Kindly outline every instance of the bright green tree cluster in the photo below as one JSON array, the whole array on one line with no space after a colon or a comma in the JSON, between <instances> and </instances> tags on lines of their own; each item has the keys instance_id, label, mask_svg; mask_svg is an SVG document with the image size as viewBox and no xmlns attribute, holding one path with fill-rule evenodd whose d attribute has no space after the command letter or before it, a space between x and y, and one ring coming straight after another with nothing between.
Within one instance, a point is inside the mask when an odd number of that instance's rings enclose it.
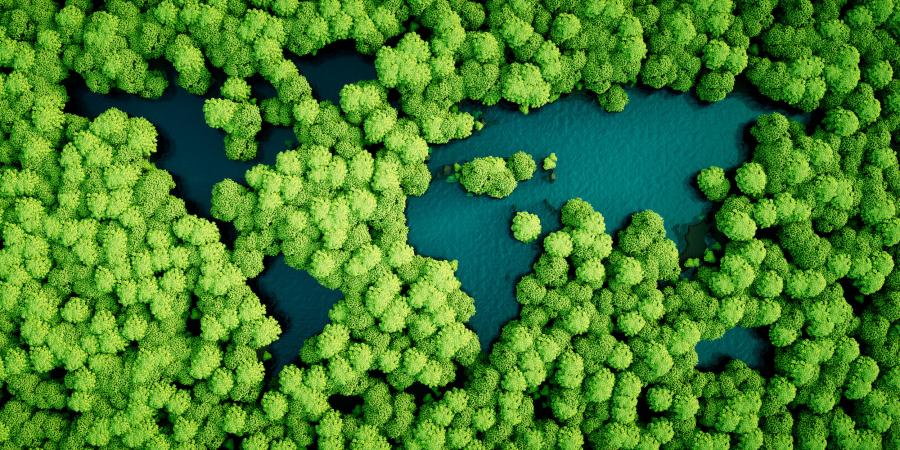
<instances>
[{"instance_id":1,"label":"bright green tree cluster","mask_svg":"<svg viewBox=\"0 0 900 450\"><path fill-rule=\"evenodd\" d=\"M892 144L900 122L900 82L894 79L900 14L891 0L637 1L303 1L285 0L221 1L23 1L0 3L0 448L39 448L414 448L897 448L900 444L900 274L894 264L900 242L900 170ZM715 204L715 224L722 242L691 263L696 275L682 274L677 251L657 213L641 211L612 239L600 214L580 198L567 201L560 211L562 228L546 235L532 271L515 284L521 311L485 356L467 322L475 310L449 262L419 256L407 243L405 200L427 190L429 145L469 136L476 122L457 106L468 99L489 106L506 100L526 113L576 89L588 89L611 112L626 107L625 86L667 87L713 101L727 95L742 72L767 97L817 114L808 128L776 114L762 116L753 128L752 158L731 172L715 167L699 172L697 186ZM293 127L300 145L246 172L246 186L225 179L214 188L212 215L238 230L233 250L223 246L216 224L187 214L183 202L169 194L174 180L147 160L156 148L156 130L147 122L112 109L91 121L66 112L68 77L100 94L118 90L156 99L168 86L159 61L173 66L179 86L202 96L222 73L221 98L209 99L203 111L210 125L225 130L229 157L250 159L262 122ZM330 311L331 323L302 346L300 361L267 378L265 349L281 331L246 282L262 272L264 257L277 254L344 296ZM338 105L319 101L286 53L309 55L338 40L352 40L360 52L374 55L378 79L345 86ZM774 374L762 374L736 361L717 371L698 371L695 344L737 326L761 329L775 347ZM486 193L505 193L536 170L533 159L522 155L470 164L470 179ZM275 98L254 100L245 81L259 75L277 90Z\"/></svg>"},{"instance_id":2,"label":"bright green tree cluster","mask_svg":"<svg viewBox=\"0 0 900 450\"><path fill-rule=\"evenodd\" d=\"M537 239L541 232L541 225L540 218L535 214L523 211L519 211L513 217L511 225L511 230L515 239L525 243L530 243Z\"/></svg>"},{"instance_id":3,"label":"bright green tree cluster","mask_svg":"<svg viewBox=\"0 0 900 450\"><path fill-rule=\"evenodd\" d=\"M522 151L518 151L506 159L498 157L479 157L458 166L458 180L467 192L477 195L487 195L494 198L504 198L510 195L521 181L526 181L532 178L536 169L536 163L531 155Z\"/></svg>"},{"instance_id":4,"label":"bright green tree cluster","mask_svg":"<svg viewBox=\"0 0 900 450\"><path fill-rule=\"evenodd\" d=\"M22 141L21 153L8 155L0 174L0 214L3 232L0 250L0 315L5 325L0 333L0 398L0 444L5 448L58 445L72 448L120 446L161 448L181 441L217 447L229 433L240 434L253 426L245 416L256 407L266 372L261 360L265 347L277 339L282 330L247 284L212 222L187 214L184 202L168 193L176 186L170 175L146 161L156 150L156 129L148 122L111 108L93 121L64 113L58 127L42 132L29 125L14 132ZM37 93L52 100L53 89ZM189 331L187 323L196 322L196 331Z\"/></svg>"},{"instance_id":5,"label":"bright green tree cluster","mask_svg":"<svg viewBox=\"0 0 900 450\"><path fill-rule=\"evenodd\" d=\"M544 158L542 162L542 166L543 170L550 171L555 170L557 166L558 158L555 152L551 152L548 156Z\"/></svg>"},{"instance_id":6,"label":"bright green tree cluster","mask_svg":"<svg viewBox=\"0 0 900 450\"><path fill-rule=\"evenodd\" d=\"M262 120L259 109L255 104L247 102L237 102L223 98L206 99L203 110L206 122L210 127L224 130L226 134L225 141L226 156L230 159L239 160L249 160L255 158L257 150L256 135L261 129Z\"/></svg>"},{"instance_id":7,"label":"bright green tree cluster","mask_svg":"<svg viewBox=\"0 0 900 450\"><path fill-rule=\"evenodd\" d=\"M850 121L865 117L868 124L879 116L880 103L874 92L889 87L896 51L895 32L896 16L892 1L878 0L851 2L826 1L820 4L806 0L797 0L786 3L769 0L756 4L753 16L759 20L753 30L760 30L757 51L750 55L747 76L767 96L808 111L823 105L830 110L842 105Z\"/></svg>"}]
</instances>

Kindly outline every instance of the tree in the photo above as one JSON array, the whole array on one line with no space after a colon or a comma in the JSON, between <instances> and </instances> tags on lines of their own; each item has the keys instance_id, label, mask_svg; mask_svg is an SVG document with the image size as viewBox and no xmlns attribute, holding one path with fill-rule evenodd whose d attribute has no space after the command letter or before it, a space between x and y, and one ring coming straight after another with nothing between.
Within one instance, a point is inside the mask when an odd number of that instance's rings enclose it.
<instances>
[{"instance_id":1,"label":"tree","mask_svg":"<svg viewBox=\"0 0 900 450\"><path fill-rule=\"evenodd\" d=\"M778 218L776 205L771 199L763 198L754 205L751 215L753 220L759 228L768 228L774 225Z\"/></svg>"},{"instance_id":2,"label":"tree","mask_svg":"<svg viewBox=\"0 0 900 450\"><path fill-rule=\"evenodd\" d=\"M563 13L555 17L551 29L551 38L558 44L562 44L576 36L581 31L581 24L579 18L573 14Z\"/></svg>"},{"instance_id":3,"label":"tree","mask_svg":"<svg viewBox=\"0 0 900 450\"><path fill-rule=\"evenodd\" d=\"M750 162L744 164L737 169L735 179L737 186L744 194L755 197L759 197L765 192L766 176L765 171L760 163Z\"/></svg>"},{"instance_id":4,"label":"tree","mask_svg":"<svg viewBox=\"0 0 900 450\"><path fill-rule=\"evenodd\" d=\"M520 211L515 214L512 221L511 229L514 237L518 240L525 243L533 242L541 234L541 225L539 217L533 213Z\"/></svg>"},{"instance_id":5,"label":"tree","mask_svg":"<svg viewBox=\"0 0 900 450\"><path fill-rule=\"evenodd\" d=\"M600 288L605 280L605 268L600 259L593 258L585 261L576 267L576 275L577 279L595 288Z\"/></svg>"},{"instance_id":6,"label":"tree","mask_svg":"<svg viewBox=\"0 0 900 450\"><path fill-rule=\"evenodd\" d=\"M557 161L557 157L555 153L551 153L543 160L542 167L545 171L550 171L556 169Z\"/></svg>"},{"instance_id":7,"label":"tree","mask_svg":"<svg viewBox=\"0 0 900 450\"><path fill-rule=\"evenodd\" d=\"M721 201L725 199L730 189L730 183L725 177L724 170L719 167L714 166L700 171L697 178L697 182L701 191L711 201Z\"/></svg>"},{"instance_id":8,"label":"tree","mask_svg":"<svg viewBox=\"0 0 900 450\"><path fill-rule=\"evenodd\" d=\"M396 125L397 113L395 109L391 108L380 108L368 116L364 123L364 128L366 135L367 142L374 143L381 142L392 128Z\"/></svg>"},{"instance_id":9,"label":"tree","mask_svg":"<svg viewBox=\"0 0 900 450\"><path fill-rule=\"evenodd\" d=\"M840 108L829 110L823 122L826 129L833 132L839 136L846 137L855 133L859 128L860 124L856 115L851 111Z\"/></svg>"},{"instance_id":10,"label":"tree","mask_svg":"<svg viewBox=\"0 0 900 450\"><path fill-rule=\"evenodd\" d=\"M716 71L706 73L700 78L700 82L697 86L697 96L702 100L710 102L715 102L724 99L726 95L734 89L735 76L730 72L723 72Z\"/></svg>"},{"instance_id":11,"label":"tree","mask_svg":"<svg viewBox=\"0 0 900 450\"><path fill-rule=\"evenodd\" d=\"M517 151L511 156L506 161L507 166L512 173L516 181L520 182L530 180L536 169L536 163L531 155L522 151Z\"/></svg>"},{"instance_id":12,"label":"tree","mask_svg":"<svg viewBox=\"0 0 900 450\"><path fill-rule=\"evenodd\" d=\"M319 336L317 342L318 353L320 358L328 359L343 351L347 344L349 339L349 333L343 325L337 324L328 324Z\"/></svg>"},{"instance_id":13,"label":"tree","mask_svg":"<svg viewBox=\"0 0 900 450\"><path fill-rule=\"evenodd\" d=\"M538 67L529 63L512 63L507 70L501 73L501 81L503 98L509 101L520 105L520 109L525 112L532 108L540 107L550 101L550 85L543 79Z\"/></svg>"},{"instance_id":14,"label":"tree","mask_svg":"<svg viewBox=\"0 0 900 450\"><path fill-rule=\"evenodd\" d=\"M861 356L851 363L845 386L844 396L849 399L860 399L870 392L872 382L877 378L879 372L879 368L877 364L871 357Z\"/></svg>"},{"instance_id":15,"label":"tree","mask_svg":"<svg viewBox=\"0 0 900 450\"><path fill-rule=\"evenodd\" d=\"M544 240L543 244L546 254L565 258L571 254L572 248L572 241L569 235L563 231L555 231L547 235Z\"/></svg>"},{"instance_id":16,"label":"tree","mask_svg":"<svg viewBox=\"0 0 900 450\"><path fill-rule=\"evenodd\" d=\"M729 211L722 209L716 215L716 224L718 229L730 239L741 241L746 241L752 239L755 235L757 228L756 224L750 216L750 215L742 211Z\"/></svg>"},{"instance_id":17,"label":"tree","mask_svg":"<svg viewBox=\"0 0 900 450\"><path fill-rule=\"evenodd\" d=\"M204 114L208 125L213 128L225 128L231 121L237 109L237 104L231 100L223 99L209 99L204 104Z\"/></svg>"},{"instance_id":18,"label":"tree","mask_svg":"<svg viewBox=\"0 0 900 450\"><path fill-rule=\"evenodd\" d=\"M369 115L376 111L385 101L385 92L377 84L371 83L354 83L345 85L340 92L341 108L347 115L349 121L354 124L359 124Z\"/></svg>"},{"instance_id":19,"label":"tree","mask_svg":"<svg viewBox=\"0 0 900 450\"><path fill-rule=\"evenodd\" d=\"M608 90L598 97L600 105L608 112L622 112L629 103L629 98L627 93L620 85L613 85Z\"/></svg>"},{"instance_id":20,"label":"tree","mask_svg":"<svg viewBox=\"0 0 900 450\"><path fill-rule=\"evenodd\" d=\"M517 185L516 178L503 159L498 157L481 157L465 163L458 170L460 183L467 191L477 195L484 194L494 198L503 198L509 196Z\"/></svg>"},{"instance_id":21,"label":"tree","mask_svg":"<svg viewBox=\"0 0 900 450\"><path fill-rule=\"evenodd\" d=\"M220 89L222 96L229 100L236 102L244 102L249 100L250 96L250 86L244 79L233 77L229 77L222 85Z\"/></svg>"},{"instance_id":22,"label":"tree","mask_svg":"<svg viewBox=\"0 0 900 450\"><path fill-rule=\"evenodd\" d=\"M261 124L262 120L259 108L255 104L246 102L240 103L225 99L208 99L204 104L204 114L208 125L213 128L219 128L226 132L225 142L226 154L230 159L241 160L248 160L256 157L257 145L254 139L256 134L261 130Z\"/></svg>"},{"instance_id":23,"label":"tree","mask_svg":"<svg viewBox=\"0 0 900 450\"><path fill-rule=\"evenodd\" d=\"M191 375L195 378L201 379L206 378L218 367L221 361L221 353L216 347L211 344L204 344L195 347L191 368Z\"/></svg>"},{"instance_id":24,"label":"tree","mask_svg":"<svg viewBox=\"0 0 900 450\"><path fill-rule=\"evenodd\" d=\"M625 256L611 260L613 272L613 281L618 284L624 286L632 286L640 282L643 278L643 271L641 263L635 258L628 256Z\"/></svg>"},{"instance_id":25,"label":"tree","mask_svg":"<svg viewBox=\"0 0 900 450\"><path fill-rule=\"evenodd\" d=\"M889 84L893 77L893 70L891 65L888 61L880 60L881 61L876 61L867 67L863 74L866 82L874 89L880 89L885 87Z\"/></svg>"},{"instance_id":26,"label":"tree","mask_svg":"<svg viewBox=\"0 0 900 450\"><path fill-rule=\"evenodd\" d=\"M183 34L178 34L166 53L166 57L175 67L178 72L178 83L189 92L198 95L204 94L208 88L211 80L211 76L205 65L203 54L195 45L191 38L187 35Z\"/></svg>"}]
</instances>

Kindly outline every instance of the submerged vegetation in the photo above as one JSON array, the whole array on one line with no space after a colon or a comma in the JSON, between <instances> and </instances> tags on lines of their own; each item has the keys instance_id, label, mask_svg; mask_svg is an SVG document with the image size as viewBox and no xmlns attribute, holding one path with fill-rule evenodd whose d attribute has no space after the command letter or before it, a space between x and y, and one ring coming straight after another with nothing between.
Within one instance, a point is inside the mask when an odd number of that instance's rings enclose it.
<instances>
[{"instance_id":1,"label":"submerged vegetation","mask_svg":"<svg viewBox=\"0 0 900 450\"><path fill-rule=\"evenodd\" d=\"M900 237L900 171L892 145L900 120L900 86L891 67L900 62L900 7L889 0L554 1L475 1L111 0L105 2L29 0L0 4L0 446L57 448L110 447L373 448L746 448L898 448L900 442L900 272L894 264ZM730 93L738 76L744 76L764 95L822 118L807 129L779 114L764 115L752 129L752 157L734 172L713 167L698 173L697 186L715 206L715 224L723 239L685 273L659 214L641 211L613 238L592 206L576 198L561 206L561 227L542 238L542 254L515 287L522 315L506 325L487 355L467 323L475 307L455 276L455 263L419 256L407 242L405 200L427 190L429 145L470 136L477 124L459 104L509 102L526 113L578 88L591 91L609 112L627 105L626 85L689 91L710 102ZM149 162L158 138L151 123L111 109L92 121L67 112L66 80L73 78L99 94L117 90L157 99L167 88L166 65L174 67L178 84L196 95L206 94L219 73L227 78L203 109L208 125L224 130L228 157L252 160L263 123L293 127L299 146L279 154L276 164L248 169L245 186L226 179L214 187L212 215L238 230L232 249L224 245L215 223L188 214L170 176ZM246 282L262 273L264 257L277 255L345 296L330 311L331 324L303 344L298 361L267 377L265 349L281 331ZM344 87L338 105L313 98L309 84L284 52L306 55L348 38L362 53L374 55L378 78ZM718 371L699 371L694 346L735 326L762 329L775 347L774 373L760 373L735 360ZM535 173L535 160L522 154L507 161L487 158L462 165L461 183L497 197ZM255 99L246 82L257 75L275 87L276 97Z\"/></svg>"}]
</instances>

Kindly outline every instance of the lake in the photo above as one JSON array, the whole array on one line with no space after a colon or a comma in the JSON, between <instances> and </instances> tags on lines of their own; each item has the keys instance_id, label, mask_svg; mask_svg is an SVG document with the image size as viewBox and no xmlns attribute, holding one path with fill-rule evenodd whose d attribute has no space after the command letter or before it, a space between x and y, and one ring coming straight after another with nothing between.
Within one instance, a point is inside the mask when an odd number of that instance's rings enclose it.
<instances>
[{"instance_id":1,"label":"lake","mask_svg":"<svg viewBox=\"0 0 900 450\"><path fill-rule=\"evenodd\" d=\"M423 255L459 261L458 275L465 291L474 297L477 311L470 323L486 349L496 337L501 326L519 313L513 293L516 280L528 271L540 248L513 240L508 228L514 210L527 210L540 215L545 233L559 227L557 210L567 198L583 197L605 216L609 233L624 227L631 213L649 208L663 215L669 235L683 251L688 226L699 221L711 207L690 183L696 172L708 166L736 167L747 155L745 132L758 115L773 110L774 106L759 101L744 87L717 104L703 104L689 95L629 88L630 103L623 113L607 114L587 94L575 93L525 115L505 105L477 109L486 127L468 139L434 147L428 167L437 174L443 166L481 156L507 156L520 149L530 153L539 161L552 151L560 157L554 183L541 171L504 200L468 196L459 185L436 177L423 197L409 198L407 210L411 244ZM161 144L153 162L172 173L178 186L176 194L184 198L191 213L209 218L211 186L228 177L242 182L244 171L258 163L274 164L276 153L297 144L291 129L276 127L263 128L258 158L248 163L225 159L222 132L207 127L202 114L203 99L172 85L160 99L151 101L124 94L99 95L89 92L76 74L69 85L68 111L93 118L111 106L152 121L159 131ZM330 307L341 294L321 287L309 275L285 265L283 257L267 259L265 272L250 284L282 325L284 335L270 348L276 368L295 358L303 340L322 329ZM339 44L315 56L295 59L319 98L337 102L339 88L346 83L376 77L370 58L357 55L351 45ZM734 329L718 340L699 344L700 367L713 367L721 357L738 358L757 368L766 365L761 357L767 344L751 330ZM253 88L261 98L272 93L271 87L258 82ZM234 234L229 224L218 223L227 244Z\"/></svg>"},{"instance_id":2,"label":"lake","mask_svg":"<svg viewBox=\"0 0 900 450\"><path fill-rule=\"evenodd\" d=\"M698 171L713 164L731 169L747 158L749 150L744 138L748 128L760 114L772 111L775 106L759 102L745 88L714 104L702 103L690 95L633 88L628 90L631 102L622 113L605 113L591 96L577 92L524 116L516 109L500 106L480 109L486 127L470 138L434 148L428 167L437 175L444 165L490 155L505 157L520 149L532 154L538 162L552 151L559 157L554 182L540 169L534 179L520 184L511 196L501 200L468 195L458 183L435 180L423 197L409 198L407 212L411 243L418 252L429 256L460 261L458 274L466 291L476 299L476 313L470 322L485 348L498 334L501 325L519 314L514 295L515 281L530 271L540 249L538 243L524 244L514 240L508 228L515 211L524 210L539 214L545 234L559 228L558 209L568 199L581 196L604 215L609 233L625 227L632 213L650 208L663 216L668 234L683 252L686 246L684 237L690 225L701 220L711 206L691 183ZM742 339L751 335L738 333Z\"/></svg>"}]
</instances>

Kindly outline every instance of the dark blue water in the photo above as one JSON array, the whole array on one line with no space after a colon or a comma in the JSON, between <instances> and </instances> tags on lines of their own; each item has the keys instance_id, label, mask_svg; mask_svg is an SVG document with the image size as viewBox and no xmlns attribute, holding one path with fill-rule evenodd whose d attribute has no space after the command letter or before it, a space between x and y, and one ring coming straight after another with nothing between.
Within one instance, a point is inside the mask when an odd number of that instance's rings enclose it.
<instances>
[{"instance_id":1,"label":"dark blue water","mask_svg":"<svg viewBox=\"0 0 900 450\"><path fill-rule=\"evenodd\" d=\"M591 202L606 218L609 230L620 229L632 212L650 208L664 216L669 234L682 247L686 225L697 221L708 207L689 183L697 170L710 165L733 167L746 157L743 135L756 116L772 109L742 92L714 105L699 104L692 96L631 89L631 103L622 114L606 114L586 95L574 94L527 115L500 106L484 109L485 129L466 140L434 147L430 167L436 173L446 164L486 155L506 156L520 149L530 152L539 160L552 151L559 156L556 182L551 183L542 171L505 200L468 197L458 185L437 178L423 197L410 199L407 211L411 242L421 254L460 261L458 273L465 290L475 298L477 311L471 323L485 347L496 337L500 327L519 312L512 293L516 279L529 271L539 247L515 242L509 234L509 222L514 210L528 210L541 215L545 232L558 228L558 206L577 195ZM211 186L228 177L242 182L244 171L258 163L274 164L276 154L297 142L289 129L268 127L260 136L259 156L252 162L232 162L224 157L223 134L206 126L202 111L203 99L172 85L161 99L151 101L120 93L103 96L88 92L80 78L70 83L68 111L93 118L111 106L152 121L160 133L160 147L154 162L174 175L178 195L185 199L191 212L209 218ZM267 259L265 272L251 284L283 326L283 336L271 348L276 368L294 359L304 339L319 331L327 321L327 311L341 294L321 287L307 274L286 266L282 257ZM351 47L338 45L314 58L294 59L319 98L336 102L342 84L375 77L370 60L355 53ZM764 343L746 330L732 330L722 338L699 345L701 365L713 363L720 354L742 359L753 365ZM253 87L258 96L271 95L271 87L261 83ZM219 223L227 242L230 225Z\"/></svg>"},{"instance_id":2,"label":"dark blue water","mask_svg":"<svg viewBox=\"0 0 900 450\"><path fill-rule=\"evenodd\" d=\"M177 185L175 193L186 201L189 212L212 220L210 214L212 186L227 177L243 183L245 171L257 163L274 164L278 153L297 145L292 129L265 125L258 138L260 145L257 158L249 162L231 161L224 156L224 133L206 126L202 108L205 98L194 95L175 85L170 76L170 86L159 100L149 100L121 93L101 95L90 92L78 76L74 74L67 92L71 97L66 110L92 119L109 108L115 107L133 116L142 116L155 125L159 133L158 150L153 159L157 166L170 172ZM306 273L289 267L281 257L267 259L265 271L252 283L257 293L282 326L282 337L270 348L276 368L296 358L303 340L320 331L328 320L327 312L342 295L338 292L324 288ZM317 98L339 103L339 89L346 83L375 78L374 66L370 58L357 55L351 46L339 43L319 58L295 58L294 62L306 76ZM273 87L258 79L253 84L254 93L260 99L274 94ZM233 232L231 224L217 223L226 241ZM218 87L209 90L209 97L218 96Z\"/></svg>"},{"instance_id":3,"label":"dark blue water","mask_svg":"<svg viewBox=\"0 0 900 450\"><path fill-rule=\"evenodd\" d=\"M109 108L115 107L132 116L142 116L155 125L159 133L158 150L153 159L157 166L170 172L176 180L178 194L187 201L189 212L209 218L212 186L226 178L242 180L247 169L258 163L274 164L276 155L289 147L284 141L296 142L292 130L282 127L265 127L259 136L260 146L257 158L250 162L233 161L226 158L224 151L224 132L206 126L203 113L204 98L190 94L173 83L159 100L148 100L136 96L119 93L104 95L95 94L85 89L69 89L70 100L66 109L92 119Z\"/></svg>"},{"instance_id":4,"label":"dark blue water","mask_svg":"<svg viewBox=\"0 0 900 450\"><path fill-rule=\"evenodd\" d=\"M331 45L316 56L308 56L300 58L292 58L299 70L310 82L314 95L321 100L329 100L335 104L339 104L339 91L346 84L362 80L377 79L373 57L361 55L356 51L354 42L348 41L341 41Z\"/></svg>"}]
</instances>

